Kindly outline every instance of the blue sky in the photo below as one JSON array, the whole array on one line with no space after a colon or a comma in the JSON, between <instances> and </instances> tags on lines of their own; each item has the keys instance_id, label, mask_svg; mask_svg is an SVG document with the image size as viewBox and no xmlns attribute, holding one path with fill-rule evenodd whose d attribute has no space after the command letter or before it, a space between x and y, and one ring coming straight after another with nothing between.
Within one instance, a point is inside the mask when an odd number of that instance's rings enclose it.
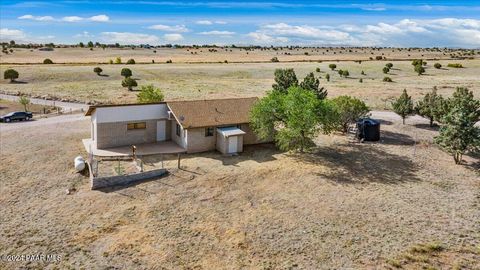
<instances>
[{"instance_id":1,"label":"blue sky","mask_svg":"<svg viewBox=\"0 0 480 270\"><path fill-rule=\"evenodd\" d=\"M243 1L239 2L227 1L88 1L2 1L0 9L0 37L2 41L14 39L20 42L49 42L70 44L92 40L104 43L139 44L221 44L258 45L314 45L318 46L339 45L371 46L420 47L455 47L480 48L480 1L387 1L377 2L355 1Z\"/></svg>"}]
</instances>

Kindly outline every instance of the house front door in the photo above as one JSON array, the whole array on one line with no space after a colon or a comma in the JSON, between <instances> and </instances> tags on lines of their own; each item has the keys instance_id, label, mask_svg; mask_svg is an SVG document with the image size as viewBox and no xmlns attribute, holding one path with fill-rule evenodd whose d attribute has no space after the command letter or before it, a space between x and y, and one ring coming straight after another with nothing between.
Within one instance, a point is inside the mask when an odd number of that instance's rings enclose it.
<instances>
[{"instance_id":1,"label":"house front door","mask_svg":"<svg viewBox=\"0 0 480 270\"><path fill-rule=\"evenodd\" d=\"M238 136L232 136L228 138L228 153L235 153L237 152L238 140Z\"/></svg>"},{"instance_id":2,"label":"house front door","mask_svg":"<svg viewBox=\"0 0 480 270\"><path fill-rule=\"evenodd\" d=\"M162 120L163 121L157 121L157 141L165 141L166 139L166 121Z\"/></svg>"}]
</instances>

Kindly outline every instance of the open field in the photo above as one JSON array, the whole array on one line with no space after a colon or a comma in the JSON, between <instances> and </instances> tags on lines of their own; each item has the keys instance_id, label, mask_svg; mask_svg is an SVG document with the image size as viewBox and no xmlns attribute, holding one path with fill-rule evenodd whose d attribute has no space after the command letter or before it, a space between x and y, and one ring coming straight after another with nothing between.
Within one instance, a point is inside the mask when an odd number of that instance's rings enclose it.
<instances>
[{"instance_id":1,"label":"open field","mask_svg":"<svg viewBox=\"0 0 480 270\"><path fill-rule=\"evenodd\" d=\"M300 62L290 63L174 64L99 65L104 71L105 76L97 76L93 71L94 65L0 65L1 72L7 68L15 68L20 74L19 83L12 84L5 80L0 80L0 90L13 93L20 92L38 96L50 95L62 98L109 103L135 102L137 93L127 91L121 84L120 70L125 67L131 68L140 85L153 84L163 90L167 100L182 99L256 96L263 96L273 83L273 73L276 68L294 68L300 81L310 71L321 77L321 85L327 89L330 96L349 95L359 97L372 107L383 109L390 99L399 95L404 88L415 98L419 98L434 86L438 86L438 92L449 96L457 86L464 86L473 90L476 96L480 96L480 60L443 60L441 61L428 61L425 74L419 77L414 71L410 61L391 61L394 65L389 75L383 74L382 69L388 61L367 61L360 64L352 61L311 63ZM337 71L331 71L327 66L335 62L337 69L347 69L350 73L350 78L340 78ZM462 63L465 68L447 68L447 63ZM386 75L395 81L391 83L381 82ZM432 68L435 62L441 63L444 68L440 69ZM325 78L326 73L330 73L331 79L328 83ZM318 66L321 72L314 72ZM361 77L364 83L358 82ZM361 75L361 71L365 71L365 75Z\"/></svg>"},{"instance_id":2,"label":"open field","mask_svg":"<svg viewBox=\"0 0 480 270\"><path fill-rule=\"evenodd\" d=\"M401 265L405 269L435 267L439 269L478 269L480 265L480 205L479 158L466 156L464 165L454 165L452 158L431 143L436 131L427 127L427 121L410 118L404 127L398 117L383 119L381 143L350 144L344 136L318 136L318 148L311 153L303 155L279 152L270 146L247 147L245 152L235 157L223 157L215 152L185 156L182 162L183 170L172 169L171 176L135 185L101 191L90 191L87 178L73 172L73 158L79 154L86 156L80 139L89 137L89 124L87 120L48 122L41 128L30 126L0 132L0 162L2 169L0 195L0 249L5 254L27 254L32 253L57 254L62 257L60 263L3 263L0 268L34 267L88 269L98 268L235 269L330 269L334 268L383 269ZM144 158L150 167L159 164L159 157ZM76 188L73 195L65 195L66 188ZM174 168L175 159L166 162L167 167Z\"/></svg>"},{"instance_id":3,"label":"open field","mask_svg":"<svg viewBox=\"0 0 480 270\"><path fill-rule=\"evenodd\" d=\"M16 102L5 100L0 99L0 116L14 111L24 111L24 106L17 102ZM35 114L43 114L44 109L44 107L47 112L54 109L53 107L34 104L31 104L27 105L27 110L34 113Z\"/></svg>"},{"instance_id":4,"label":"open field","mask_svg":"<svg viewBox=\"0 0 480 270\"><path fill-rule=\"evenodd\" d=\"M236 48L205 47L207 48L153 48L149 49L137 48L133 49L129 48L94 48L91 52L90 48L56 48L52 51L40 51L36 49L28 49L14 48L12 53L0 55L2 63L42 63L44 59L49 58L55 63L106 63L119 57L125 62L132 57L138 63L152 63L152 59L157 63L164 63L168 60L178 63L225 62L225 60L229 62L268 62L275 56L281 61L356 60L368 60L377 56L381 56L390 60L399 59L449 59L453 56L470 57L480 58L477 49L472 56L469 51L435 49L379 48L341 48L337 47L331 48L269 48L248 50Z\"/></svg>"}]
</instances>

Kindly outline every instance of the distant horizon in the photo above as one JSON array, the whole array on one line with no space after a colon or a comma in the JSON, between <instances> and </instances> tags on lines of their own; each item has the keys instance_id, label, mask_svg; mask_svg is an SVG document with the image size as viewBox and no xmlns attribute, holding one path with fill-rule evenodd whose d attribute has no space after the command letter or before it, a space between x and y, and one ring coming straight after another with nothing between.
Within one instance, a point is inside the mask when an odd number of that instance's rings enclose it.
<instances>
[{"instance_id":1,"label":"distant horizon","mask_svg":"<svg viewBox=\"0 0 480 270\"><path fill-rule=\"evenodd\" d=\"M402 5L395 1L370 2L355 0L342 0L332 3L321 1L302 1L290 2L285 0L259 1L246 0L241 2L215 1L91 1L62 0L58 1L16 1L2 2L0 6L0 41L7 42L14 39L17 43L57 44L72 45L89 41L111 44L119 43L125 46L147 44L154 46L167 44L190 45L244 46L281 47L291 46L312 47L379 47L402 48L451 48L474 49L480 48L480 1L458 1L446 0L402 1Z\"/></svg>"}]
</instances>

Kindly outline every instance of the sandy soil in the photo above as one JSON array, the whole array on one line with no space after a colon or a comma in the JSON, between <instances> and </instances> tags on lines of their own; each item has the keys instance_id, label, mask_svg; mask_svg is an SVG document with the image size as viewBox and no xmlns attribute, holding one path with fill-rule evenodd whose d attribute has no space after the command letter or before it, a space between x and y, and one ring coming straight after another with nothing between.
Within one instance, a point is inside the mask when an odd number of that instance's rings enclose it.
<instances>
[{"instance_id":1,"label":"sandy soil","mask_svg":"<svg viewBox=\"0 0 480 270\"><path fill-rule=\"evenodd\" d=\"M476 95L480 97L480 82L477 77L480 72L480 60L444 61L428 61L425 75L419 76L414 72L410 61L391 61L395 65L389 75L383 74L382 69L388 61L367 61L360 64L355 62L289 63L195 64L121 65L101 65L105 76L97 76L93 71L94 65L0 65L0 73L4 68L14 67L20 74L20 79L24 84L11 84L6 80L0 80L0 91L15 93L19 92L41 97L48 96L85 101L97 101L107 103L122 103L135 102L138 91L128 91L121 86L120 70L125 67L131 68L139 86L152 84L164 91L166 100L261 96L270 89L274 79L274 71L278 68L294 68L300 81L310 72L314 72L331 97L342 95L352 95L360 98L375 109L384 109L389 107L391 99L400 95L404 88L417 100L437 85L439 93L448 96L459 86L469 87ZM465 68L458 69L452 68L433 69L434 62L438 62L445 66L452 61L462 63ZM348 69L350 74L350 78L341 78L336 71L328 69L330 63L336 63L337 69ZM385 76L392 77L393 83L387 83L382 81ZM325 78L327 72L331 77L329 83ZM320 68L320 72L316 72L316 68ZM366 75L360 75L363 70ZM358 82L362 79L363 83Z\"/></svg>"},{"instance_id":2,"label":"sandy soil","mask_svg":"<svg viewBox=\"0 0 480 270\"><path fill-rule=\"evenodd\" d=\"M167 177L126 187L90 192L88 179L73 172L73 158L79 154L85 155L80 139L89 136L89 124L87 120L47 124L44 128L28 127L0 132L0 164L1 168L0 205L0 249L2 254L20 254L31 253L58 254L63 257L59 263L1 263L0 268L43 267L50 269L80 268L167 269L273 269L392 268L398 263L406 269L416 269L423 267L476 269L480 268L480 186L478 170L480 166L478 157L467 157L464 166L454 165L452 158L432 145L432 138L437 131L428 127L425 120L409 119L404 127L398 118L384 118L381 142L360 144L351 142L341 135L317 137L318 148L307 154L282 153L267 145L247 147L245 152L235 157L224 157L215 152L184 156L181 170L175 170L175 159L166 163L172 173ZM411 251L415 246L438 242L443 249L422 253ZM159 163L161 158L153 156L145 159L152 167ZM66 188L77 189L72 195L65 195ZM407 252L427 259L406 257Z\"/></svg>"},{"instance_id":3,"label":"sandy soil","mask_svg":"<svg viewBox=\"0 0 480 270\"><path fill-rule=\"evenodd\" d=\"M91 51L89 48L56 48L52 51L44 51L14 48L14 52L10 54L0 54L1 63L43 63L44 59L49 58L55 63L106 63L119 57L125 62L132 57L138 63L152 63L152 59L157 63L165 63L168 59L176 63L224 62L225 60L229 62L267 62L275 57L282 61L354 60L368 60L377 56L381 56L390 60L399 59L413 59L417 58L428 59L451 59L451 56L479 57L478 50L474 50L474 55L464 55L468 51L423 49L387 48L383 49L377 48L296 48L255 49L248 51L237 48L210 48L188 49L158 48L154 49L108 48L104 49L96 48Z\"/></svg>"}]
</instances>

